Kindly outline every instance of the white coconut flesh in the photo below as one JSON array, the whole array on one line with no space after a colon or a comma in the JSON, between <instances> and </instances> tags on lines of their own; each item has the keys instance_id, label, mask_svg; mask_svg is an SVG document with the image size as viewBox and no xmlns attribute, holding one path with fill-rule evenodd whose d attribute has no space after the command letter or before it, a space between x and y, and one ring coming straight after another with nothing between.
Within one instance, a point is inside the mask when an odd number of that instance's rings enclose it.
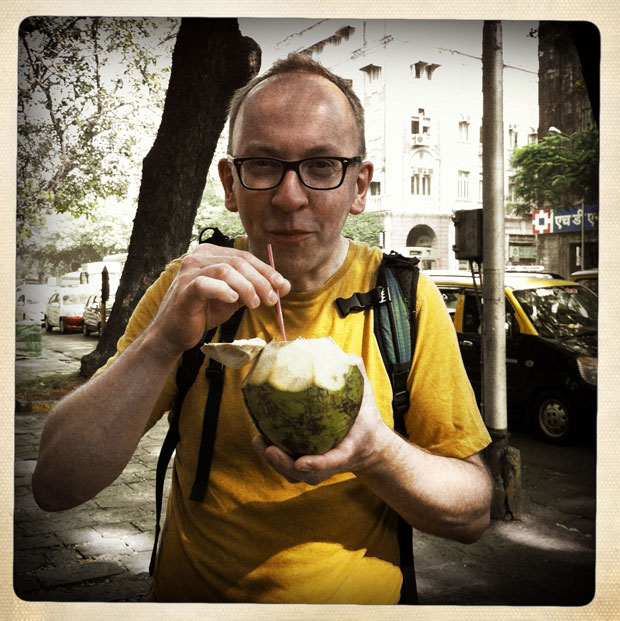
<instances>
[{"instance_id":1,"label":"white coconut flesh","mask_svg":"<svg viewBox=\"0 0 620 621\"><path fill-rule=\"evenodd\" d=\"M291 392L306 390L311 386L316 386L329 391L337 391L343 388L351 363L344 352L330 337L315 339L307 339L299 338L291 342L272 341L266 346L246 379L246 384L253 385L271 384L275 389Z\"/></svg>"}]
</instances>

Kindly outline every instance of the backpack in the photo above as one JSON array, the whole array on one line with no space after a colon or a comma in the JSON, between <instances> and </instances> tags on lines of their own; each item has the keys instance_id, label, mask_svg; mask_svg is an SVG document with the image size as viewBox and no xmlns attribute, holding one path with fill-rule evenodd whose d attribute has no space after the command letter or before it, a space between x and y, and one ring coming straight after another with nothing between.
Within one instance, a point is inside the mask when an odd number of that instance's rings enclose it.
<instances>
[{"instance_id":1,"label":"backpack","mask_svg":"<svg viewBox=\"0 0 620 621\"><path fill-rule=\"evenodd\" d=\"M378 270L375 288L367 292L357 293L348 298L337 298L335 303L341 317L370 308L375 308L374 331L381 355L393 389L392 405L395 431L407 437L404 416L409 406L407 382L416 342L416 294L419 271L417 258L406 258L393 251L389 254L384 254ZM184 352L176 377L178 394L170 421L170 425L158 459L156 474L156 526L154 544L148 572L153 574L159 536L161 529L160 521L165 476L169 462L179 439L179 421L183 400L195 380L205 356L200 350L201 345L211 341L217 328L207 331L196 347ZM206 404L196 473L190 496L191 500L202 502L206 493L224 380L224 366L211 358L205 374L210 383ZM397 514L397 534L400 552L400 566L403 577L399 604L414 604L418 603L413 552L413 528ZM232 342L244 312L243 306L232 317L220 326L220 342ZM216 227L201 231L199 242L232 247L233 240L225 236ZM204 233L209 230L213 231L210 238L203 240Z\"/></svg>"}]
</instances>

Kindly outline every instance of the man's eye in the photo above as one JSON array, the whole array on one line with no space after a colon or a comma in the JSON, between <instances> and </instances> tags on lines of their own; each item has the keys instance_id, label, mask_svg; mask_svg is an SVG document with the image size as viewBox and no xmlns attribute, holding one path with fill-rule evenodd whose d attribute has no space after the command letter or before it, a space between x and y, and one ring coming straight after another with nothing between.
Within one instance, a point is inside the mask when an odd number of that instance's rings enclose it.
<instances>
[{"instance_id":1,"label":"man's eye","mask_svg":"<svg viewBox=\"0 0 620 621\"><path fill-rule=\"evenodd\" d=\"M265 159L258 159L254 160L251 160L246 163L250 170L257 172L261 172L265 173L279 170L280 166L279 162L271 160Z\"/></svg>"},{"instance_id":2,"label":"man's eye","mask_svg":"<svg viewBox=\"0 0 620 621\"><path fill-rule=\"evenodd\" d=\"M311 172L316 173L328 174L333 172L338 169L339 162L335 160L325 159L315 159L307 162L308 168Z\"/></svg>"}]
</instances>

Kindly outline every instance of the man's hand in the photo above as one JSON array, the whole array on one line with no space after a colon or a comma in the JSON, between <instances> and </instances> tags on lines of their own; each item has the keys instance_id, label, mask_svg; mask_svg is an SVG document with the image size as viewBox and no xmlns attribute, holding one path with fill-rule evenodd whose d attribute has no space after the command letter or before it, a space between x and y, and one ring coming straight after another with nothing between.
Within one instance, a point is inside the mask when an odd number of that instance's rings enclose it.
<instances>
[{"instance_id":1,"label":"man's hand","mask_svg":"<svg viewBox=\"0 0 620 621\"><path fill-rule=\"evenodd\" d=\"M261 304L271 306L276 303L278 294L284 297L290 290L290 284L281 274L249 252L207 244L200 244L195 250L184 258L178 273L167 293L149 329L157 334L158 345L175 357L198 342L204 332L224 322L243 305L253 310Z\"/></svg>"}]
</instances>

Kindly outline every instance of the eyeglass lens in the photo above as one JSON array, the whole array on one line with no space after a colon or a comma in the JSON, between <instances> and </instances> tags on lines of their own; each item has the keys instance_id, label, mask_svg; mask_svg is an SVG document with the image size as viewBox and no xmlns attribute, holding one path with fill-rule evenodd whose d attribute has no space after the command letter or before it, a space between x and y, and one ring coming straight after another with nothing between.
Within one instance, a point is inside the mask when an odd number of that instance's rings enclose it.
<instances>
[{"instance_id":1,"label":"eyeglass lens","mask_svg":"<svg viewBox=\"0 0 620 621\"><path fill-rule=\"evenodd\" d=\"M344 169L343 163L336 159L325 157L307 159L300 162L297 170L302 182L311 188L328 189L338 186L342 181ZM242 162L241 167L242 182L248 187L254 189L264 189L273 187L279 184L284 174L284 163L274 159L253 158Z\"/></svg>"}]
</instances>

